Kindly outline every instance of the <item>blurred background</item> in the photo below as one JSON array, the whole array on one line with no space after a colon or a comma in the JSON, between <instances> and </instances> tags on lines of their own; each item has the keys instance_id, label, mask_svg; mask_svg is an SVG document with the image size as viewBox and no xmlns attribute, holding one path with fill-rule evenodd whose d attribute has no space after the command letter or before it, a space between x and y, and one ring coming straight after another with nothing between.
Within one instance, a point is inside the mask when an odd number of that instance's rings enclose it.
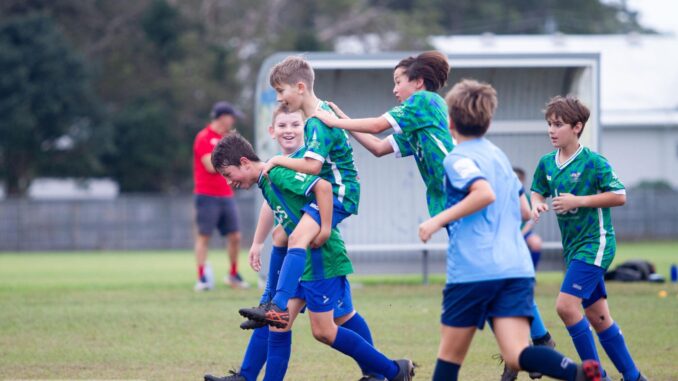
<instances>
[{"instance_id":1,"label":"blurred background","mask_svg":"<svg viewBox=\"0 0 678 381\"><path fill-rule=\"evenodd\" d=\"M254 139L256 77L266 57L284 51L368 54L384 52L456 49L456 53L493 49L530 52L538 44L547 44L547 51L601 52L601 129L603 154L613 144L626 144L614 160L626 160L619 169L628 186L654 190L646 202L625 217L621 207L615 221L625 219L628 233L620 238L675 238L678 213L674 189L678 184L678 94L664 89L678 87L677 3L673 1L513 0L460 1L428 0L3 0L0 4L0 250L185 249L192 247L191 152L194 135L206 125L212 103L225 98L237 105L249 116L236 127L244 136ZM252 192L238 191L244 247L250 243L257 208ZM662 218L645 209L662 204ZM647 164L638 164L634 156L653 156ZM622 63L625 70L607 76ZM630 105L643 105L636 111Z\"/></svg>"}]
</instances>

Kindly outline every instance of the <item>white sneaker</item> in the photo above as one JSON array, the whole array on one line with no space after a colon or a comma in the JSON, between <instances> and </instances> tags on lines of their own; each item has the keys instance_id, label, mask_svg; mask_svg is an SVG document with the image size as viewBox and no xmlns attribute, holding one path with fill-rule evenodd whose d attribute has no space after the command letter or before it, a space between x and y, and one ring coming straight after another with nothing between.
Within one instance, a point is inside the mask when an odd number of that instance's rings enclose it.
<instances>
[{"instance_id":1,"label":"white sneaker","mask_svg":"<svg viewBox=\"0 0 678 381\"><path fill-rule=\"evenodd\" d=\"M197 292L201 292L208 291L212 289L213 288L206 282L197 281L194 287L194 291Z\"/></svg>"},{"instance_id":2,"label":"white sneaker","mask_svg":"<svg viewBox=\"0 0 678 381\"><path fill-rule=\"evenodd\" d=\"M251 285L243 279L238 272L234 275L229 275L224 277L224 283L227 285L231 286L233 288L248 289Z\"/></svg>"},{"instance_id":3,"label":"white sneaker","mask_svg":"<svg viewBox=\"0 0 678 381\"><path fill-rule=\"evenodd\" d=\"M214 274L209 262L205 263L204 271L205 281L208 286L209 289L213 289L215 287L215 283Z\"/></svg>"}]
</instances>

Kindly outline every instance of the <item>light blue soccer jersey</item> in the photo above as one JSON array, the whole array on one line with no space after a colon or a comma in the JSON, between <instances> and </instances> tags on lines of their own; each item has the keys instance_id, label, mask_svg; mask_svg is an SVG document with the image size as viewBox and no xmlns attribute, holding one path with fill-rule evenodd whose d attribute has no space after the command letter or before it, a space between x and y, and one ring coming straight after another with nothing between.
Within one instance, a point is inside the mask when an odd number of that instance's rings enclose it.
<instances>
[{"instance_id":1,"label":"light blue soccer jersey","mask_svg":"<svg viewBox=\"0 0 678 381\"><path fill-rule=\"evenodd\" d=\"M519 195L522 187L508 159L502 151L487 139L480 138L459 143L444 160L443 164L445 171L445 189L447 197L447 208L456 204L466 197L473 182L484 178L491 186L497 198L494 202L477 212L450 223L447 227L450 241L447 256L447 283L462 283L512 278L530 278L535 276L528 248L520 231L521 219Z\"/></svg>"}]
</instances>

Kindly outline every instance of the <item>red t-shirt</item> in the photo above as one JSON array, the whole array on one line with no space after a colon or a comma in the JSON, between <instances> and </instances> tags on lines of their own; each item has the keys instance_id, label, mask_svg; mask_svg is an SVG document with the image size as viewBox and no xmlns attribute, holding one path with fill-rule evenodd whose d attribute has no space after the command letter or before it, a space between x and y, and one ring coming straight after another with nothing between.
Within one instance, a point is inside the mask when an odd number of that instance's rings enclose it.
<instances>
[{"instance_id":1,"label":"red t-shirt","mask_svg":"<svg viewBox=\"0 0 678 381\"><path fill-rule=\"evenodd\" d=\"M215 146L223 136L210 129L209 124L196 135L193 148L194 185L194 193L202 195L222 197L232 197L234 193L224 177L218 173L211 173L206 170L201 160L204 155L211 154Z\"/></svg>"}]
</instances>

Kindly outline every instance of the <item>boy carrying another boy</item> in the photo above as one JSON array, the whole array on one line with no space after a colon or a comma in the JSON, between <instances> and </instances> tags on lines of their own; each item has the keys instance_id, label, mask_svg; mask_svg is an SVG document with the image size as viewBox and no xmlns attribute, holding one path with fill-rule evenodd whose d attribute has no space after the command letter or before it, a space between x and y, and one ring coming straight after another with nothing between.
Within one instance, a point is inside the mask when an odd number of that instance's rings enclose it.
<instances>
[{"instance_id":1,"label":"boy carrying another boy","mask_svg":"<svg viewBox=\"0 0 678 381\"><path fill-rule=\"evenodd\" d=\"M338 229L333 228L328 239L321 248L308 251L303 274L292 295L298 295L290 301L289 324L281 328L271 328L267 359L266 380L282 380L290 357L291 337L289 330L304 301L307 307L313 335L316 339L353 358L366 373L384 375L390 381L411 380L414 375L414 367L410 359L391 360L377 350L359 334L336 324L334 310L340 306L348 312L344 315L350 318L354 312L350 298L350 285L346 277L353 269ZM247 189L256 183L261 188L263 196L273 211L277 211L286 232L294 234L303 216L308 216L319 226L329 222L328 209L332 209L333 195L330 183L316 176L305 174L281 167L272 169L267 178L262 174L266 164L260 161L247 141L240 136L235 134L222 139L215 150L213 161L216 169L231 182ZM301 210L313 199L320 209L320 216L310 216ZM277 345L272 346L270 341L279 341ZM341 298L344 303L337 303Z\"/></svg>"},{"instance_id":2,"label":"boy carrying another boy","mask_svg":"<svg viewBox=\"0 0 678 381\"><path fill-rule=\"evenodd\" d=\"M275 166L282 166L303 174L317 175L331 184L333 193L333 209L331 223L332 229L350 214L357 214L359 201L360 189L353 157L353 151L348 141L348 134L343 131L329 128L317 118L308 118L305 123L304 136L306 150L302 158L293 158L285 156L276 156L263 165L264 176ZM329 235L329 231L320 230L313 217L318 217L317 205L310 203L303 208L304 213L288 240L288 250L283 263L273 301L268 305L252 308L244 308L239 311L245 317L279 327L285 327L289 319L287 303L294 293L305 266L306 250L308 246L319 247ZM274 66L270 74L270 84L276 90L278 102L290 112L303 111L305 115L313 115L317 109L331 110L327 104L316 97L313 90L314 78L314 71L307 61L300 57L291 56Z\"/></svg>"}]
</instances>

